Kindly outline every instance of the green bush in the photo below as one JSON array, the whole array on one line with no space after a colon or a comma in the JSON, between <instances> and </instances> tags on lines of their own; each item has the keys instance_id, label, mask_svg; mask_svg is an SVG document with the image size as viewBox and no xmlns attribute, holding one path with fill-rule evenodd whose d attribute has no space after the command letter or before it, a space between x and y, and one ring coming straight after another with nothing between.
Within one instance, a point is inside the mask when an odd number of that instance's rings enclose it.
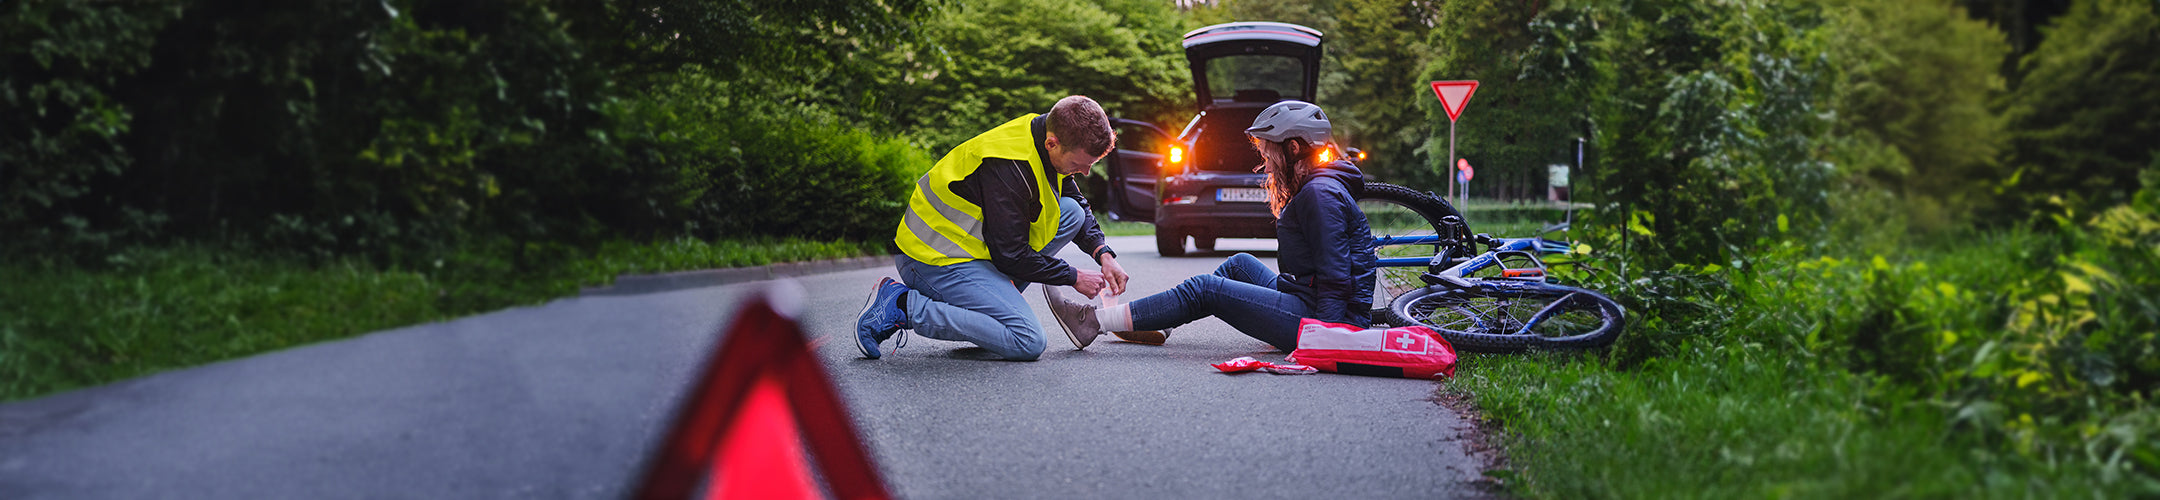
<instances>
[{"instance_id":1,"label":"green bush","mask_svg":"<svg viewBox=\"0 0 2160 500\"><path fill-rule=\"evenodd\" d=\"M0 233L56 244L90 242L111 236L112 229L92 226L95 213L84 206L110 203L109 199L92 196L96 186L128 171L133 158L124 142L135 123L135 116L116 89L152 64L152 49L159 31L178 14L179 6L148 3L33 2L21 1L0 5L0 117L0 181Z\"/></svg>"},{"instance_id":2,"label":"green bush","mask_svg":"<svg viewBox=\"0 0 2160 500\"><path fill-rule=\"evenodd\" d=\"M1822 221L1832 169L1816 145L1830 132L1827 108L1833 88L1819 11L1808 6L1766 1L1709 4L1676 0L1558 6L1534 17L1519 34L1506 24L1493 28L1511 34L1524 48L1500 47L1517 53L1521 78L1506 84L1545 89L1538 96L1519 98L1521 109L1551 117L1577 113L1589 120L1595 153L1572 189L1577 198L1597 205L1583 217L1604 231L1596 236L1603 247L1622 249L1646 269L1662 269L1676 263L1698 265L1744 261L1749 249L1789 230L1808 231ZM1516 139L1564 139L1569 126L1563 119L1540 132L1526 131ZM1447 35L1471 41L1486 38L1482 31ZM1569 104L1535 103L1567 97L1586 101Z\"/></svg>"},{"instance_id":3,"label":"green bush","mask_svg":"<svg viewBox=\"0 0 2160 500\"><path fill-rule=\"evenodd\" d=\"M1425 45L1434 53L1418 74L1417 81L1477 80L1481 83L1454 127L1456 157L1467 159L1478 170L1471 188L1476 196L1521 198L1544 196L1550 164L1573 164L1574 140L1585 135L1585 110L1590 101L1568 87L1595 78L1584 66L1539 68L1525 67L1547 62L1526 54L1526 48L1561 29L1551 23L1567 23L1584 11L1579 9L1536 10L1505 0L1444 2L1438 9L1436 26L1426 33ZM1416 104L1427 125L1414 153L1425 161L1405 171L1411 182L1444 187L1449 180L1450 122L1428 85L1420 90Z\"/></svg>"},{"instance_id":4,"label":"green bush","mask_svg":"<svg viewBox=\"0 0 2160 500\"><path fill-rule=\"evenodd\" d=\"M363 262L347 261L313 264L297 258L253 256L201 247L118 251L94 269L61 259L12 256L0 268L10 282L0 289L0 400L146 375L151 373L442 318L437 305L438 290L421 272L377 270Z\"/></svg>"},{"instance_id":5,"label":"green bush","mask_svg":"<svg viewBox=\"0 0 2160 500\"><path fill-rule=\"evenodd\" d=\"M1841 62L1835 94L1837 153L1831 154L1850 189L1885 190L1895 196L1915 228L1938 232L1968 221L1976 209L1989 204L1997 177L1997 156L2005 139L2001 120L1988 105L2006 89L2000 66L2011 49L2004 33L1970 16L1952 1L1819 0L1830 22L1825 27L1832 58Z\"/></svg>"},{"instance_id":6,"label":"green bush","mask_svg":"<svg viewBox=\"0 0 2160 500\"><path fill-rule=\"evenodd\" d=\"M819 124L788 120L776 123L732 122L713 139L712 186L698 201L698 210L715 235L745 234L798 236L819 239L839 238L860 241L890 241L915 178L928 170L933 160L928 154L898 139L876 137L866 132L836 124Z\"/></svg>"},{"instance_id":7,"label":"green bush","mask_svg":"<svg viewBox=\"0 0 2160 500\"><path fill-rule=\"evenodd\" d=\"M2069 11L2043 30L2045 37L2038 48L2021 59L2015 90L2008 96L2002 113L2011 134L2006 165L2013 170L1995 193L2003 201L1993 215L2005 222L2024 221L2055 209L2052 198L2083 214L2127 202L2138 185L2138 171L2154 158L2152 137L2160 137L2160 7L2148 0L2093 0L2072 3Z\"/></svg>"}]
</instances>

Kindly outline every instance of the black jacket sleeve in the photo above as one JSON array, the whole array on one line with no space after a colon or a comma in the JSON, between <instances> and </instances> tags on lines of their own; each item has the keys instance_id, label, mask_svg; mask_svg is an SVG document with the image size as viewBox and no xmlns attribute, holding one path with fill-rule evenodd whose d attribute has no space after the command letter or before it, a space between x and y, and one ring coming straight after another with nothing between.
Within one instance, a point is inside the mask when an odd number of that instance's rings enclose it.
<instances>
[{"instance_id":1,"label":"black jacket sleeve","mask_svg":"<svg viewBox=\"0 0 2160 500\"><path fill-rule=\"evenodd\" d=\"M1363 313L1363 307L1354 307L1358 293L1358 281L1349 274L1352 267L1351 256L1345 255L1341 249L1354 247L1345 232L1330 229L1344 227L1351 223L1348 210L1353 209L1354 203L1343 189L1315 189L1310 185L1296 196L1307 199L1295 200L1288 204L1295 212L1283 214L1287 217L1296 217L1302 227L1306 248L1317 250L1311 253L1317 273L1311 278L1314 291L1314 317L1328 321L1340 322L1356 313Z\"/></svg>"},{"instance_id":2,"label":"black jacket sleeve","mask_svg":"<svg viewBox=\"0 0 2160 500\"><path fill-rule=\"evenodd\" d=\"M983 233L993 264L999 271L1016 280L1054 285L1073 285L1077 280L1078 272L1062 260L1037 252L1028 243L1028 228L1042 211L1033 177L1027 162L990 158L968 178L962 181L976 183L977 204L983 209ZM1095 231L1097 239L1101 234L1099 229Z\"/></svg>"}]
</instances>

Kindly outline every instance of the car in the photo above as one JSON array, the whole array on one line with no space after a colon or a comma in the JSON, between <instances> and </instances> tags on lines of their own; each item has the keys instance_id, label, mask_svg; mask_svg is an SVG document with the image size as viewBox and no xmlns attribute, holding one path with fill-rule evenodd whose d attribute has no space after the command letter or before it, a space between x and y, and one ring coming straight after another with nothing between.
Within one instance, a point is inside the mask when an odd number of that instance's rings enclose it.
<instances>
[{"instance_id":1,"label":"car","mask_svg":"<svg viewBox=\"0 0 2160 500\"><path fill-rule=\"evenodd\" d=\"M1176 137L1147 122L1122 119L1112 121L1120 137L1118 150L1106 160L1106 211L1114 219L1154 223L1158 252L1164 256L1184 256L1187 236L1200 252L1212 251L1218 238L1275 238L1274 220L1263 184L1265 175L1254 171L1262 162L1243 132L1263 109L1282 100L1316 101L1322 51L1322 32L1300 25L1271 22L1237 22L1204 27L1185 34L1182 43L1192 75L1198 113Z\"/></svg>"}]
</instances>

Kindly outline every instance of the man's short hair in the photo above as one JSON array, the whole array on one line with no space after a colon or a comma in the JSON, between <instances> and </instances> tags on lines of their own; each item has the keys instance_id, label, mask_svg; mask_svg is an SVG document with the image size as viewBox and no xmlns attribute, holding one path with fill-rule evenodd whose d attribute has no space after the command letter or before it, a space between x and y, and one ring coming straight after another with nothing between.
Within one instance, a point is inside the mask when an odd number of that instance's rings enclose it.
<instances>
[{"instance_id":1,"label":"man's short hair","mask_svg":"<svg viewBox=\"0 0 2160 500\"><path fill-rule=\"evenodd\" d=\"M1105 111L1096 101L1084 96L1072 95L1059 100L1051 109L1047 117L1048 131L1056 135L1064 145L1092 155L1101 156L1107 153L1114 143L1115 138Z\"/></svg>"}]
</instances>

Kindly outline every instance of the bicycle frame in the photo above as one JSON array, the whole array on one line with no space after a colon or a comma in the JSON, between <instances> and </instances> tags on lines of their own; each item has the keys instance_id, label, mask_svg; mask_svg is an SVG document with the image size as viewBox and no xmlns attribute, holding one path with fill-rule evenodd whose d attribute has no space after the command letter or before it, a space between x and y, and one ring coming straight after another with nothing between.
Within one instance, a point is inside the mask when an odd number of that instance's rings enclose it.
<instances>
[{"instance_id":1,"label":"bicycle frame","mask_svg":"<svg viewBox=\"0 0 2160 500\"><path fill-rule=\"evenodd\" d=\"M1408 267L1425 266L1431 269L1446 268L1438 273L1428 272L1424 277L1429 284L1448 285L1452 288L1465 288L1472 285L1465 276L1495 265L1503 266L1502 278L1544 281L1545 274L1543 261L1536 256L1540 254L1559 254L1569 252L1568 243L1540 238L1491 238L1479 235L1478 240L1489 245L1486 252L1467 258L1452 258L1443 254L1436 254L1430 257L1395 257L1378 259L1377 265L1384 267ZM1438 244L1442 238L1437 235L1390 237L1375 237L1374 246ZM1535 267L1523 268L1506 268L1502 258L1511 255L1520 255L1536 263Z\"/></svg>"}]
</instances>

